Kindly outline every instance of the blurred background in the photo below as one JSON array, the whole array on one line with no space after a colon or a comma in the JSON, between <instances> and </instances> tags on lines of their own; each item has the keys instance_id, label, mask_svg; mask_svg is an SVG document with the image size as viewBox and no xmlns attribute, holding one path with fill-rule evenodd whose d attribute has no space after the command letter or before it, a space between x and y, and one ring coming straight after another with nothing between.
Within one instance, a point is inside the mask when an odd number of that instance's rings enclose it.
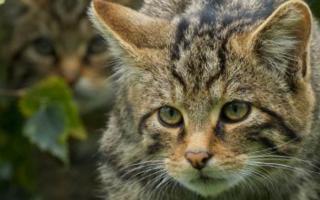
<instances>
[{"instance_id":1,"label":"blurred background","mask_svg":"<svg viewBox=\"0 0 320 200\"><path fill-rule=\"evenodd\" d=\"M98 141L106 124L109 109L112 105L114 90L110 78L115 59L110 56L108 44L103 39L93 28L87 17L87 8L90 0L0 0L0 200L35 200L50 199L69 200L73 199L84 200L99 199L99 180L97 179ZM113 0L137 10L142 4L142 0ZM316 16L320 18L320 0L310 0L308 1Z\"/></svg>"}]
</instances>

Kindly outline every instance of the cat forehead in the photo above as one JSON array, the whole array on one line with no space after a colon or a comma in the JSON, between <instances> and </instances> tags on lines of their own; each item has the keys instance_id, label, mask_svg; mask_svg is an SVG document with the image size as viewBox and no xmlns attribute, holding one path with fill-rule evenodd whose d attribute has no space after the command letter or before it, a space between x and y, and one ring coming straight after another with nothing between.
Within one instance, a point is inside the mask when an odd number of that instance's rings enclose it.
<instances>
[{"instance_id":1,"label":"cat forehead","mask_svg":"<svg viewBox=\"0 0 320 200\"><path fill-rule=\"evenodd\" d=\"M180 79L185 79L186 84L192 85L192 87L205 88L209 88L211 84L222 75L226 67L230 68L234 64L239 65L240 57L230 56L232 53L228 47L231 39L238 35L251 31L260 24L273 12L275 5L275 1L267 1L263 2L251 1L246 2L234 0L227 3L223 1L205 1L197 6L193 6L180 17L175 19L175 30L171 41L170 50L170 59L172 63L172 67L176 74L179 74ZM257 9L248 9L248 4Z\"/></svg>"},{"instance_id":2,"label":"cat forehead","mask_svg":"<svg viewBox=\"0 0 320 200\"><path fill-rule=\"evenodd\" d=\"M170 56L172 71L174 71L175 76L179 76L186 88L193 88L192 91L204 89L209 90L212 85L224 72L227 67L232 67L231 65L236 63L239 58L234 58L230 59L230 52L228 48L229 40L232 37L242 30L240 28L232 30L227 27L224 27L213 24L206 24L198 20L185 18L181 18L176 27L176 32L170 47Z\"/></svg>"},{"instance_id":3,"label":"cat forehead","mask_svg":"<svg viewBox=\"0 0 320 200\"><path fill-rule=\"evenodd\" d=\"M172 43L174 47L178 50L179 45L183 45L184 49L193 44L193 41L200 38L203 39L205 44L209 45L213 45L213 43L220 43L228 39L231 35L244 32L260 23L273 13L276 8L282 1L266 0L262 2L254 0L246 1L238 0L222 1L204 0L200 2L194 1L182 15L175 18L174 21L176 25L175 36ZM178 52L173 52L174 56L179 56Z\"/></svg>"}]
</instances>

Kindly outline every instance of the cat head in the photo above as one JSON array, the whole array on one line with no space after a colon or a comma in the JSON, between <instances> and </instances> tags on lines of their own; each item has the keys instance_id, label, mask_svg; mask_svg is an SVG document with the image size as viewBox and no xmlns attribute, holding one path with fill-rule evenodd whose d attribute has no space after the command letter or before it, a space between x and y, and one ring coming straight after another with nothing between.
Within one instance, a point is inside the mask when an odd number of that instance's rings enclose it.
<instances>
[{"instance_id":1,"label":"cat head","mask_svg":"<svg viewBox=\"0 0 320 200\"><path fill-rule=\"evenodd\" d=\"M54 75L62 77L69 84L73 91L75 98L80 105L81 111L85 111L90 110L102 104L107 105L110 100L111 87L108 80L111 70L110 66L113 61L108 50L108 45L105 41L92 26L87 17L87 8L90 0L13 0L3 7L4 10L16 9L21 11L15 12L14 16L8 17L7 20L12 19L14 29L9 47L5 49L7 56L10 61L8 71L8 87L21 88L27 87L46 77Z\"/></svg>"},{"instance_id":2,"label":"cat head","mask_svg":"<svg viewBox=\"0 0 320 200\"><path fill-rule=\"evenodd\" d=\"M309 45L312 29L312 16L308 7L304 2L297 0L288 1L260 16L256 13L236 14L232 15L221 6L215 8L208 6L201 12L193 12L182 15L170 20L155 18L115 4L98 0L94 0L91 11L93 20L96 26L106 37L112 47L112 53L120 58L123 65L118 68L119 78L118 83L123 87L118 100L119 107L128 108L128 112L119 113L129 121L133 121L136 131L128 130L132 138L134 133L140 140L137 145L143 148L143 156L156 160L162 160L164 168L168 176L193 191L204 196L214 196L236 185L248 178L257 179L277 173L297 154L305 138L310 134L314 105L314 96L310 82ZM258 12L260 5L239 4L237 9L229 9L235 12L243 6Z\"/></svg>"}]
</instances>

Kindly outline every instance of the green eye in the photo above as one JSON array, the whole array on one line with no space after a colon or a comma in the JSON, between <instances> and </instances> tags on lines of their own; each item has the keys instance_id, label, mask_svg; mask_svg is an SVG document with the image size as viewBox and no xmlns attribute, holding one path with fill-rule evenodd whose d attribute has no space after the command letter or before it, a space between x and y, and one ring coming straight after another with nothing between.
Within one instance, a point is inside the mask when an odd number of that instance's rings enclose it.
<instances>
[{"instance_id":1,"label":"green eye","mask_svg":"<svg viewBox=\"0 0 320 200\"><path fill-rule=\"evenodd\" d=\"M175 127L179 126L183 123L183 119L182 115L178 110L174 108L169 106L167 106L160 108L160 110L158 112L159 121L165 126L170 127Z\"/></svg>"},{"instance_id":2,"label":"green eye","mask_svg":"<svg viewBox=\"0 0 320 200\"><path fill-rule=\"evenodd\" d=\"M251 110L251 106L248 103L244 102L235 101L233 102L228 103L223 107L222 112L222 117L224 121L231 123L235 123L244 120L249 114Z\"/></svg>"}]
</instances>

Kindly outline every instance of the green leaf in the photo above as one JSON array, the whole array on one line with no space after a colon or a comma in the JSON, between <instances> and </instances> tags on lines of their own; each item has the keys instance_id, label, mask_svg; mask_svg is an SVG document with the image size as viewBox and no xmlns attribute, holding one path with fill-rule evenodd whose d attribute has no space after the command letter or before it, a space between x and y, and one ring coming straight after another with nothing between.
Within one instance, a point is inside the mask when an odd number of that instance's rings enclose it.
<instances>
[{"instance_id":1,"label":"green leaf","mask_svg":"<svg viewBox=\"0 0 320 200\"><path fill-rule=\"evenodd\" d=\"M82 123L75 103L73 100L71 92L69 88L65 83L64 80L58 77L50 77L29 88L19 102L19 108L28 121L24 128L25 135L35 144L40 147L40 149L46 150L55 156L65 161L67 160L67 141L70 137L81 140L86 139L86 133Z\"/></svg>"},{"instance_id":2,"label":"green leaf","mask_svg":"<svg viewBox=\"0 0 320 200\"><path fill-rule=\"evenodd\" d=\"M53 155L65 162L69 161L68 160L68 154L67 141L63 139L65 128L65 119L64 115L63 110L60 106L54 105L48 105L43 107L28 120L24 128L24 134L29 138L32 143L37 145L41 149L49 152Z\"/></svg>"},{"instance_id":3,"label":"green leaf","mask_svg":"<svg viewBox=\"0 0 320 200\"><path fill-rule=\"evenodd\" d=\"M28 119L44 105L50 104L51 105L57 105L61 106L64 114L66 118L66 124L65 128L68 129L64 132L66 133L65 137L67 138L70 136L76 139L80 139L81 140L86 139L86 133L82 123L80 119L76 104L73 100L71 92L69 88L65 83L64 80L58 77L51 77L40 82L26 91L26 95L21 99L19 104L22 112Z\"/></svg>"}]
</instances>

